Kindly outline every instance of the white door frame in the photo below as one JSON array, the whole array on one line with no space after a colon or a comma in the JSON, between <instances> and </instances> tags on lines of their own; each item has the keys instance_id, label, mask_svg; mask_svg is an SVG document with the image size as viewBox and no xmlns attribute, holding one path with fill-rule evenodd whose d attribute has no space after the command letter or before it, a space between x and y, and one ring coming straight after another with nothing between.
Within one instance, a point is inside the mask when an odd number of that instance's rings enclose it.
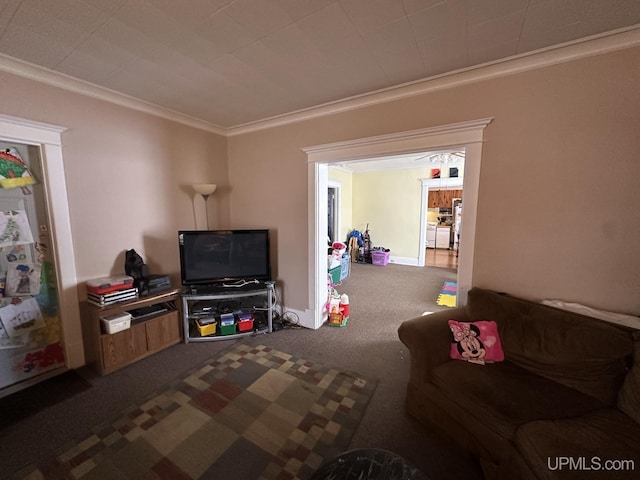
<instances>
[{"instance_id":1,"label":"white door frame","mask_svg":"<svg viewBox=\"0 0 640 480\"><path fill-rule=\"evenodd\" d=\"M322 240L326 235L327 227L326 194L328 182L327 175L328 164L338 162L407 153L454 148L464 148L466 153L464 182L465 200L465 214L462 220L462 229L466 233L461 238L461 242L457 276L458 284L458 306L466 303L467 292L472 287L479 177L484 130L493 118L484 118L475 120L417 130L308 147L301 149L307 154L308 172L308 201L309 223L308 234L309 256L309 309L301 319L301 324L306 327L317 329L325 322L326 316L323 308L327 297L326 249Z\"/></svg>"},{"instance_id":2,"label":"white door frame","mask_svg":"<svg viewBox=\"0 0 640 480\"><path fill-rule=\"evenodd\" d=\"M61 326L66 367L77 368L85 364L77 286L76 269L63 159L61 135L66 128L4 115L0 115L0 140L39 146L42 159L43 185L47 202L46 206L51 228L52 246L51 252L54 257L57 273L58 314Z\"/></svg>"}]
</instances>

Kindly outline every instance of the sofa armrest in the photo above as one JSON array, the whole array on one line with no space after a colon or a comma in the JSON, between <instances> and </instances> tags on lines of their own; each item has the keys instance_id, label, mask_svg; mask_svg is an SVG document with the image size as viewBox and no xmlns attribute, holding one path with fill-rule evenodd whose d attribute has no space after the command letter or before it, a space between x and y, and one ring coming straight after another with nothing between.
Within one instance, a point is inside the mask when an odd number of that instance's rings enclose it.
<instances>
[{"instance_id":1,"label":"sofa armrest","mask_svg":"<svg viewBox=\"0 0 640 480\"><path fill-rule=\"evenodd\" d=\"M437 312L432 314L414 318L403 322L398 329L399 339L409 348L410 358L410 382L419 385L428 381L431 369L436 366L446 362L450 359L450 347L452 339L451 331L448 324L448 320L453 319L459 321L469 321L465 307L458 307L451 309Z\"/></svg>"}]
</instances>

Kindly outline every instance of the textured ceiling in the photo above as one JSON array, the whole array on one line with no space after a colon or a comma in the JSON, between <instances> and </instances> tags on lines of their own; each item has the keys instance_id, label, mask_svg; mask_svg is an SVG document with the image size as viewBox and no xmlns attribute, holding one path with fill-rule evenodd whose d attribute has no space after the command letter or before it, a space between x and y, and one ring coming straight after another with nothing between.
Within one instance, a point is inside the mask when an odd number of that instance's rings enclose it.
<instances>
[{"instance_id":1,"label":"textured ceiling","mask_svg":"<svg viewBox=\"0 0 640 480\"><path fill-rule=\"evenodd\" d=\"M0 0L0 53L223 127L232 127L417 80L638 24L640 20L640 1L634 0L129 0Z\"/></svg>"}]
</instances>

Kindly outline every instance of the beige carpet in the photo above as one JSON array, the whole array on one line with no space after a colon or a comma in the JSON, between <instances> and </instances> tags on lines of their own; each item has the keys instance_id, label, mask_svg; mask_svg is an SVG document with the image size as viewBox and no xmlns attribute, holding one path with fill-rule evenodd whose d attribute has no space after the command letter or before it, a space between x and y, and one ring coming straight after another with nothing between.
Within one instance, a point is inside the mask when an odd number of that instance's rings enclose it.
<instances>
[{"instance_id":1,"label":"beige carpet","mask_svg":"<svg viewBox=\"0 0 640 480\"><path fill-rule=\"evenodd\" d=\"M346 449L378 382L352 372L306 360L267 346L239 343L225 353L188 372L125 411L114 420L96 426L86 435L64 448L56 455L24 469L13 478L76 479L163 478L178 479L220 479L231 470L238 479L292 479L307 478L327 459L337 455Z\"/></svg>"}]
</instances>

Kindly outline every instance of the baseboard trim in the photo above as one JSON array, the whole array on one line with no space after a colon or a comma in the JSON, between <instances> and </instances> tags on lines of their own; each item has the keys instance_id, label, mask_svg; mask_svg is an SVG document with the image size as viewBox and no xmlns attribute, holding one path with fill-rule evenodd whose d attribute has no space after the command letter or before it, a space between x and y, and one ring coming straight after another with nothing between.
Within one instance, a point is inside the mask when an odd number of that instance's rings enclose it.
<instances>
[{"instance_id":1,"label":"baseboard trim","mask_svg":"<svg viewBox=\"0 0 640 480\"><path fill-rule=\"evenodd\" d=\"M420 266L418 258L407 257L391 256L389 258L389 263L404 265L413 266Z\"/></svg>"},{"instance_id":2,"label":"baseboard trim","mask_svg":"<svg viewBox=\"0 0 640 480\"><path fill-rule=\"evenodd\" d=\"M300 326L311 329L316 329L315 322L315 314L313 310L307 309L303 311L288 307L285 306L283 309L283 317L288 320L293 321L295 320L287 316L287 314L293 314L294 317L297 316L297 322Z\"/></svg>"}]
</instances>

